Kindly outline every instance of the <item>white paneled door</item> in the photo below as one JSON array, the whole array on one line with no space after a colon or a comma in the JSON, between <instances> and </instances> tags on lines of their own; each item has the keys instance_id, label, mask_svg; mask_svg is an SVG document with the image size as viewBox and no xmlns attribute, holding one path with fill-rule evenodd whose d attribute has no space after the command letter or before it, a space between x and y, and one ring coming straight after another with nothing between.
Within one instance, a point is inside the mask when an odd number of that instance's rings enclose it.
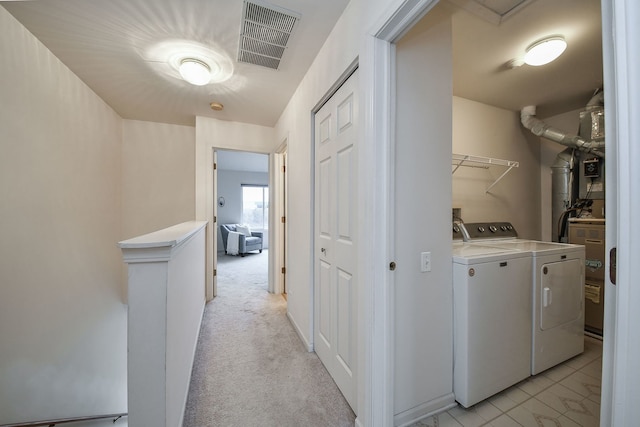
<instances>
[{"instance_id":1,"label":"white paneled door","mask_svg":"<svg viewBox=\"0 0 640 427\"><path fill-rule=\"evenodd\" d=\"M355 180L356 175L357 109L357 70L336 92L315 115L315 176L314 275L314 340L316 352L354 411L356 407L356 361L357 327L356 224L357 219L356 200L357 184Z\"/></svg>"}]
</instances>

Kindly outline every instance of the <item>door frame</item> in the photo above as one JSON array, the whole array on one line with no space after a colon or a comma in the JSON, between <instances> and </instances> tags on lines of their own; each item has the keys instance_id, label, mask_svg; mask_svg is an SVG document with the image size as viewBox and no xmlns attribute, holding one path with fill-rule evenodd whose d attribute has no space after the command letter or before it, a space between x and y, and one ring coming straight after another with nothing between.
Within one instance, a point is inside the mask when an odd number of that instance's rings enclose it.
<instances>
[{"instance_id":1,"label":"door frame","mask_svg":"<svg viewBox=\"0 0 640 427\"><path fill-rule=\"evenodd\" d=\"M358 161L369 166L359 168L358 177L362 212L372 212L361 217L359 225L362 233L368 233L369 245L362 245L360 253L361 259L360 281L369 285L361 287L360 300L362 304L359 319L361 344L364 354L360 359L366 368L361 369L359 384L359 413L355 423L360 426L385 427L394 425L394 277L388 266L394 258L394 182L395 85L395 43L437 4L440 0L405 0L394 9L389 10L367 34L366 43L366 62L360 84L372 89L371 97L362 100L361 111L365 112L363 131L363 139L371 147L367 150L361 148ZM380 230L372 234L370 230Z\"/></svg>"},{"instance_id":2,"label":"door frame","mask_svg":"<svg viewBox=\"0 0 640 427\"><path fill-rule=\"evenodd\" d=\"M604 82L605 89L605 105L607 144L607 159L606 178L609 188L606 194L607 221L606 228L606 253L617 246L617 284L613 285L608 274L605 280L605 305L601 417L601 424L615 426L630 425L640 419L640 407L636 404L640 395L640 330L636 325L640 324L640 311L636 310L640 299L640 286L632 286L635 282L632 268L640 252L640 226L635 218L640 206L640 177L635 166L640 160L640 150L636 141L640 128L637 118L640 113L640 59L637 54L640 49L640 30L634 23L640 21L640 6L636 0L602 0ZM606 257L606 271L610 271L610 260Z\"/></svg>"},{"instance_id":3,"label":"door frame","mask_svg":"<svg viewBox=\"0 0 640 427\"><path fill-rule=\"evenodd\" d=\"M263 150L250 147L235 147L211 144L203 138L199 139L196 131L196 181L195 185L196 191L196 200L195 213L196 219L207 221L206 244L205 252L206 256L205 281L205 296L206 302L210 302L217 294L217 279L214 281L214 265L217 265L217 245L218 223L214 213L217 209L217 201L214 197L214 193L217 193L217 181L214 183L214 153L221 150L226 151L236 151L268 155L270 161L272 154ZM273 268L271 251L269 251L268 270L268 288L272 286L271 281ZM268 173L270 187L273 169L270 163ZM269 211L269 224L271 224L273 214Z\"/></svg>"},{"instance_id":4,"label":"door frame","mask_svg":"<svg viewBox=\"0 0 640 427\"><path fill-rule=\"evenodd\" d=\"M212 146L212 159L213 163L212 174L213 186L212 184L213 200L212 212L213 216L212 239L212 252L213 256L211 261L213 270L212 279L212 295L213 297L217 296L217 284L218 244L217 240L218 238L218 224L217 220L218 214L218 181L217 158L217 149Z\"/></svg>"},{"instance_id":5,"label":"door frame","mask_svg":"<svg viewBox=\"0 0 640 427\"><path fill-rule=\"evenodd\" d=\"M287 254L288 238L286 217L287 215L287 181L286 172L282 172L282 168L286 166L286 155L288 147L288 134L279 146L271 156L270 183L272 190L270 188L270 229L269 242L270 248L269 255L270 259L269 264L274 267L270 269L271 279L269 282L269 292L276 294L283 294L285 290L286 269L283 274L282 269L287 267ZM285 216L285 223L280 219Z\"/></svg>"}]
</instances>

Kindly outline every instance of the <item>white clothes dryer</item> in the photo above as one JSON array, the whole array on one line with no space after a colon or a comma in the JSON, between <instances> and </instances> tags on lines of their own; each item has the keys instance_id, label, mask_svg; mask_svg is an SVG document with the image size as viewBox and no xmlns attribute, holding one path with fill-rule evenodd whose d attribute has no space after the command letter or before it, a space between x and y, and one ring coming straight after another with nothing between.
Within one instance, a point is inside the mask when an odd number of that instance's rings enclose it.
<instances>
[{"instance_id":1,"label":"white clothes dryer","mask_svg":"<svg viewBox=\"0 0 640 427\"><path fill-rule=\"evenodd\" d=\"M508 241L495 241L482 243L500 248L517 250L530 254L532 265L532 345L531 374L536 375L583 352L584 348L584 286L585 246L517 239Z\"/></svg>"}]
</instances>

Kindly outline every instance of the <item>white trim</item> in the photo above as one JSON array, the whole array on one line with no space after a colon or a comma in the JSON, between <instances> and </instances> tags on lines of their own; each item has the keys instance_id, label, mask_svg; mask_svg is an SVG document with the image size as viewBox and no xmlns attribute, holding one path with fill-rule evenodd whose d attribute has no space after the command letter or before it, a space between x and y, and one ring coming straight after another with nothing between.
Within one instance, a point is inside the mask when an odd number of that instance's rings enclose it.
<instances>
[{"instance_id":1,"label":"white trim","mask_svg":"<svg viewBox=\"0 0 640 427\"><path fill-rule=\"evenodd\" d=\"M394 323L393 277L388 268L389 262L393 260L393 186L394 168L393 146L395 99L395 49L393 44L433 7L437 4L439 0L405 0L379 20L380 24L371 31L366 44L367 53L366 58L371 58L371 63L365 68L369 71L362 79L363 88L372 88L370 99L364 99L365 123L363 127L364 139L371 146L369 150L362 149L359 161L373 167L360 169L359 176L360 183L370 183L361 187L363 204L359 209L374 214L362 217L361 226L363 230L385 230L370 236L372 244L362 249L362 261L361 282L371 284L362 288L363 315L360 320L364 337L365 362L366 370L361 383L364 388L364 401L359 415L367 426L390 426L394 424L394 352L393 339Z\"/></svg>"},{"instance_id":2,"label":"white trim","mask_svg":"<svg viewBox=\"0 0 640 427\"><path fill-rule=\"evenodd\" d=\"M640 113L640 59L637 54L640 49L640 31L636 24L640 18L640 4L635 0L615 0L602 3L603 21L603 44L605 68L605 106L607 117L607 183L608 187L606 204L608 214L606 236L607 251L617 246L617 283L614 287L607 278L604 335L601 425L624 426L635 424L640 417L640 365L640 330L637 326L640 322L640 311L636 310L640 299L640 290L632 270L640 252L640 226L635 218L640 207L640 177L637 167L640 157L640 149L636 141L640 128L637 118ZM608 259L605 268L610 269Z\"/></svg>"},{"instance_id":3,"label":"white trim","mask_svg":"<svg viewBox=\"0 0 640 427\"><path fill-rule=\"evenodd\" d=\"M284 158L288 145L288 134L279 147L270 156L270 170L274 171L269 176L270 188L270 208L273 213L269 216L270 227L269 246L271 250L269 252L269 265L274 267L270 269L269 292L276 294L282 294L284 291L284 276L280 270L287 265L285 257L286 249L286 243L283 241L286 235L286 224L281 223L281 217L286 216L286 209L282 204L282 197L287 203L285 178L287 177L280 171L285 164Z\"/></svg>"},{"instance_id":4,"label":"white trim","mask_svg":"<svg viewBox=\"0 0 640 427\"><path fill-rule=\"evenodd\" d=\"M615 334L616 290L609 281L605 279L605 291L606 297L604 311L603 355L601 383L601 401L600 424L605 425L613 419L612 403L613 371L614 373L613 358L615 351ZM609 190L605 194L605 202L608 219L605 230L605 239L606 251L617 245L616 231L617 227L617 191L611 191L618 188L617 179L617 159L615 154L617 150L616 120L607 120L606 127L606 136L607 166L605 170L607 186ZM614 43L612 31L613 22L611 18L613 6L610 2L602 2L602 24L603 68L604 82L609 90L604 91L605 101L605 114L607 118L616 117L616 80L613 72L615 63L614 50ZM605 260L605 271L609 271L609 263Z\"/></svg>"},{"instance_id":5,"label":"white trim","mask_svg":"<svg viewBox=\"0 0 640 427\"><path fill-rule=\"evenodd\" d=\"M366 113L363 139L372 143L372 150L362 149L359 162L373 166L359 169L359 182L373 184L362 186L363 199L370 202L358 208L362 211L374 213L363 217L360 226L366 230L385 230L370 236L371 244L362 246L362 261L361 282L372 286L362 286L361 300L364 304L361 333L364 339L364 361L367 368L362 380L365 401L360 415L368 426L389 426L393 424L394 385L393 374L393 281L387 266L392 259L389 218L392 213L391 193L393 188L390 181L392 177L390 149L391 143L392 103L392 44L371 36L367 47L373 60L370 77L373 90L371 98L363 101L369 104L362 108Z\"/></svg>"},{"instance_id":6,"label":"white trim","mask_svg":"<svg viewBox=\"0 0 640 427\"><path fill-rule=\"evenodd\" d=\"M359 67L359 59L356 57L352 62L341 75L328 90L320 99L312 109L312 120L315 115L322 107L338 90ZM312 140L316 139L315 138L315 132L312 136Z\"/></svg>"},{"instance_id":7,"label":"white trim","mask_svg":"<svg viewBox=\"0 0 640 427\"><path fill-rule=\"evenodd\" d=\"M294 329L303 343L309 353L314 351L314 347L313 342L308 341L299 326L289 312L287 312L287 317L292 325L293 325Z\"/></svg>"},{"instance_id":8,"label":"white trim","mask_svg":"<svg viewBox=\"0 0 640 427\"><path fill-rule=\"evenodd\" d=\"M211 298L207 298L209 300L217 296L217 276L218 254L218 222L213 222L213 218L217 218L218 214L218 203L217 205L218 195L217 151L215 148L211 148L212 156L212 163L216 164L216 168L212 168L211 172L212 184L212 203L211 207L212 211L212 226L209 235L211 238L211 256L207 258L207 262L211 263L212 274L211 281Z\"/></svg>"},{"instance_id":9,"label":"white trim","mask_svg":"<svg viewBox=\"0 0 640 427\"><path fill-rule=\"evenodd\" d=\"M427 402L421 405L398 414L394 416L395 427L407 427L413 425L421 420L426 419L434 415L458 406L456 402L451 403L454 399L454 394L450 393L432 401Z\"/></svg>"}]
</instances>

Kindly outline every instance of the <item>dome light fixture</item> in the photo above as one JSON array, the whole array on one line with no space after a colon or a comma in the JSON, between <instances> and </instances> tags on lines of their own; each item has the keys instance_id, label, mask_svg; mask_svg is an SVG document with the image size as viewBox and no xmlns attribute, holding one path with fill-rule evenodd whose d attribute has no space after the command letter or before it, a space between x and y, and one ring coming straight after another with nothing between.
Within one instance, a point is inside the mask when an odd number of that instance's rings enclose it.
<instances>
[{"instance_id":1,"label":"dome light fixture","mask_svg":"<svg viewBox=\"0 0 640 427\"><path fill-rule=\"evenodd\" d=\"M192 58L184 58L180 63L179 68L179 72L183 79L189 83L194 85L201 86L208 84L211 80L211 69L208 64L198 59Z\"/></svg>"},{"instance_id":2,"label":"dome light fixture","mask_svg":"<svg viewBox=\"0 0 640 427\"><path fill-rule=\"evenodd\" d=\"M526 53L524 57L524 62L529 65L534 66L539 66L547 64L558 58L565 50L567 46L565 39L561 36L552 36L538 41L529 46L526 50Z\"/></svg>"}]
</instances>

